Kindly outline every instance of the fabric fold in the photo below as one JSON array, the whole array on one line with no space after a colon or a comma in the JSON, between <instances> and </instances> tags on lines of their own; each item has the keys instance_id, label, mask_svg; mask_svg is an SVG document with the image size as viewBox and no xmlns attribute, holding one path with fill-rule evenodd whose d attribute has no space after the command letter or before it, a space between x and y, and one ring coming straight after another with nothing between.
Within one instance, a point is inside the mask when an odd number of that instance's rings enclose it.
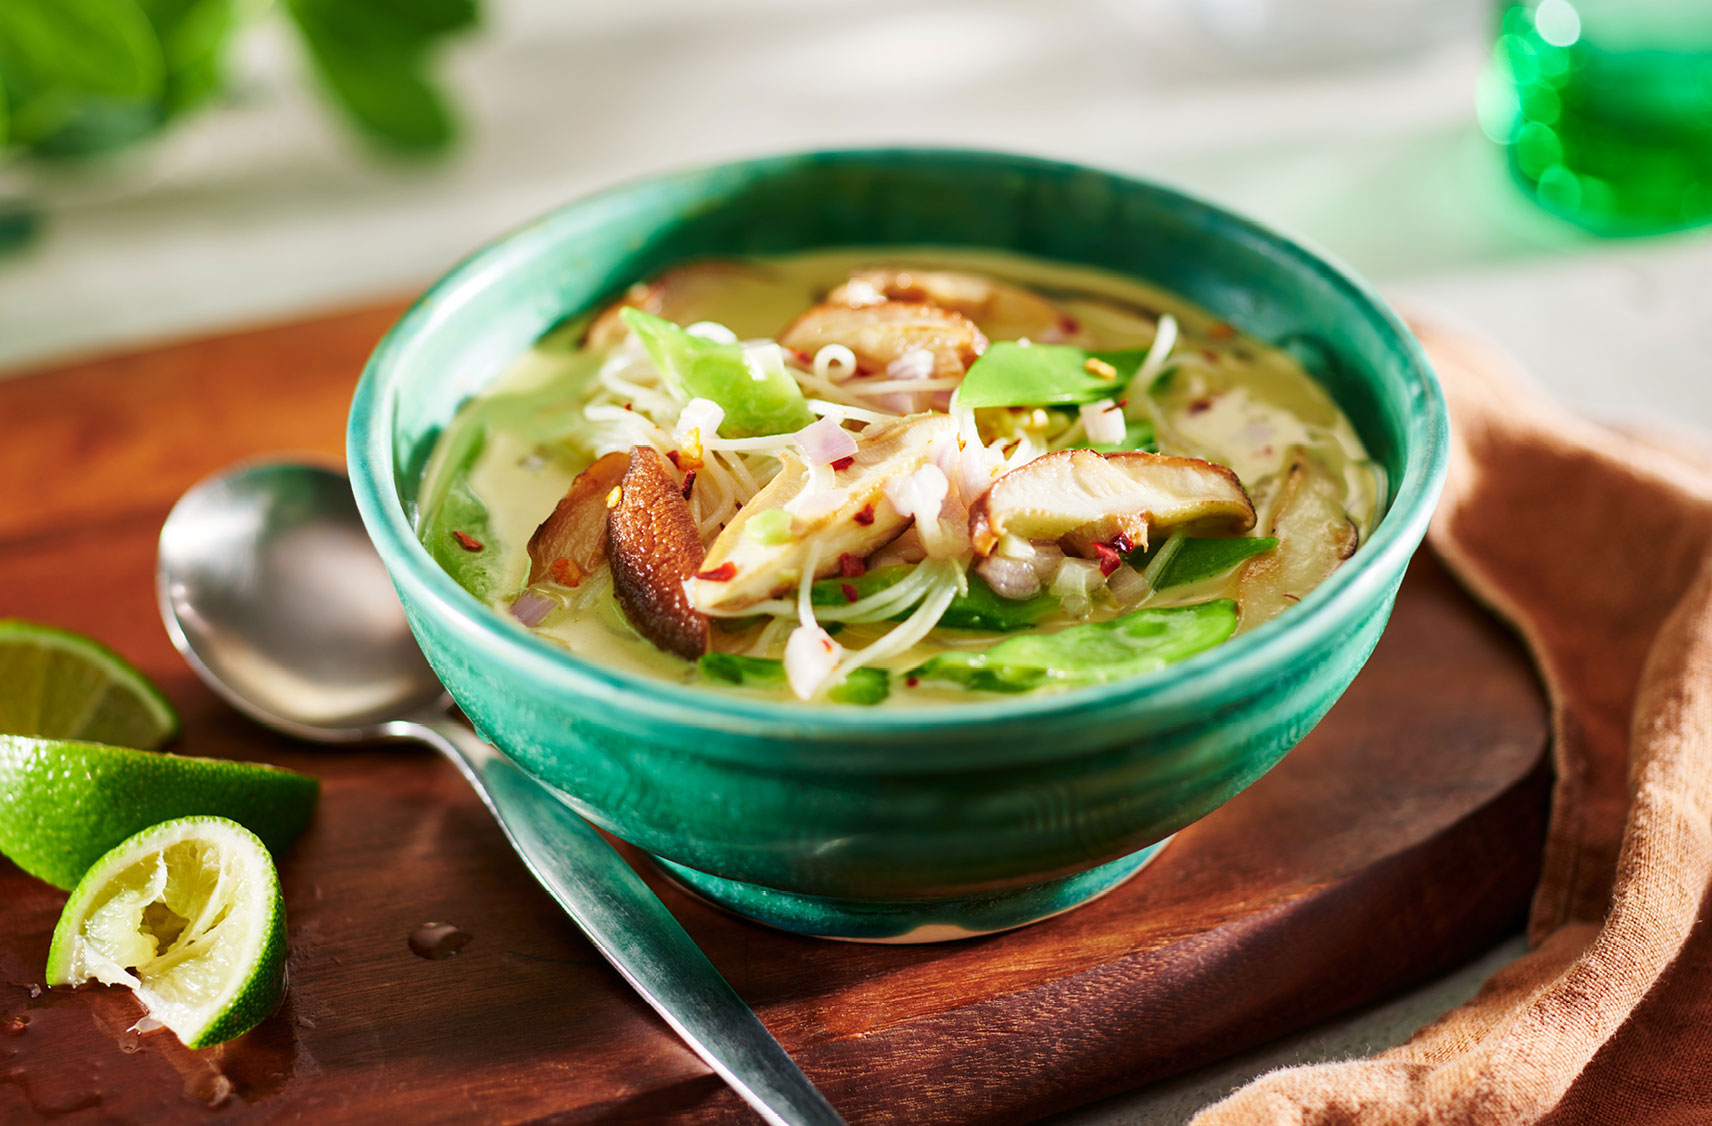
<instances>
[{"instance_id":1,"label":"fabric fold","mask_svg":"<svg viewBox=\"0 0 1712 1126\"><path fill-rule=\"evenodd\" d=\"M1523 636L1541 673L1552 706L1554 791L1542 873L1529 917L1529 952L1491 977L1477 996L1376 1058L1286 1069L1265 1075L1197 1116L1193 1126L1474 1123L1701 1121L1712 1112L1712 1084L1680 1082L1685 1059L1712 1077L1711 993L1676 981L1712 982L1712 921L1698 927L1712 873L1712 458L1676 437L1660 442L1598 426L1555 405L1488 344L1440 325L1415 324L1447 393L1453 433L1450 473L1428 540L1468 589ZM1655 1028L1687 1029L1661 1053ZM1698 1041L1705 1051L1685 1055L1683 1039Z\"/></svg>"}]
</instances>

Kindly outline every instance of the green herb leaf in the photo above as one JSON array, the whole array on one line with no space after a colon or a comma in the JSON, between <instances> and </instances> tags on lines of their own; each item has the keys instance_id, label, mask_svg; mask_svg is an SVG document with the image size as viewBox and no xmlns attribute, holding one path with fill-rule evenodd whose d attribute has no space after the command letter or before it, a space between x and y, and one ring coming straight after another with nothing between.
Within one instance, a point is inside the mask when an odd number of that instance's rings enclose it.
<instances>
[{"instance_id":1,"label":"green herb leaf","mask_svg":"<svg viewBox=\"0 0 1712 1126\"><path fill-rule=\"evenodd\" d=\"M730 439L786 433L801 429L814 421L796 381L784 372L772 372L759 379L745 361L741 345L716 343L693 335L669 321L634 308L626 308L620 313L625 323L637 334L653 361L684 399L705 398L717 403L726 413L719 434Z\"/></svg>"},{"instance_id":2,"label":"green herb leaf","mask_svg":"<svg viewBox=\"0 0 1712 1126\"><path fill-rule=\"evenodd\" d=\"M292 0L286 7L299 28L320 75L350 119L374 138L404 150L426 151L445 147L456 130L445 101L428 76L429 55L439 39L474 25L478 13L473 0Z\"/></svg>"},{"instance_id":3,"label":"green herb leaf","mask_svg":"<svg viewBox=\"0 0 1712 1126\"><path fill-rule=\"evenodd\" d=\"M1011 637L982 652L945 652L910 671L910 676L956 683L973 690L1006 693L1024 692L1047 684L1066 687L1100 684L1157 670L1219 644L1231 636L1237 624L1236 603L1224 599L1183 606L1139 609L1106 622L1076 625L1054 633Z\"/></svg>"},{"instance_id":4,"label":"green herb leaf","mask_svg":"<svg viewBox=\"0 0 1712 1126\"><path fill-rule=\"evenodd\" d=\"M1044 593L1027 600L1009 600L997 595L978 574L969 573L969 592L954 597L939 622L941 627L998 632L1013 632L1031 627L1057 608L1058 599ZM912 564L875 569L853 579L834 578L818 581L811 588L811 603L815 606L844 606L852 601L843 588L848 584L860 599L884 590L906 577L915 569ZM913 611L913 607L894 615L892 621L904 620Z\"/></svg>"},{"instance_id":5,"label":"green herb leaf","mask_svg":"<svg viewBox=\"0 0 1712 1126\"><path fill-rule=\"evenodd\" d=\"M485 442L485 429L478 425L467 425L450 435L439 496L425 500L424 509L429 515L422 529L422 540L432 558L461 586L483 602L489 601L499 589L501 576L499 568L500 550L491 527L488 508L469 486L469 473ZM459 533L482 546L472 551L460 539Z\"/></svg>"},{"instance_id":6,"label":"green herb leaf","mask_svg":"<svg viewBox=\"0 0 1712 1126\"><path fill-rule=\"evenodd\" d=\"M1148 353L1146 349L1095 351L1067 345L1029 344L1005 341L993 343L968 370L958 392L958 406L969 408L1079 404L1122 395ZM1105 379L1087 370L1088 359L1100 360L1116 370L1116 379Z\"/></svg>"},{"instance_id":7,"label":"green herb leaf","mask_svg":"<svg viewBox=\"0 0 1712 1126\"><path fill-rule=\"evenodd\" d=\"M724 683L755 688L776 688L789 684L782 661L724 653L708 653L698 659L697 667L706 678ZM868 706L880 703L890 694L890 675L885 669L866 667L853 670L844 681L830 690L827 697L831 702Z\"/></svg>"},{"instance_id":8,"label":"green herb leaf","mask_svg":"<svg viewBox=\"0 0 1712 1126\"><path fill-rule=\"evenodd\" d=\"M31 146L46 144L90 114L121 111L134 115L151 111L162 87L164 67L161 47L147 17L134 0L5 0L0 5L0 69L10 107L8 133L13 144Z\"/></svg>"},{"instance_id":9,"label":"green herb leaf","mask_svg":"<svg viewBox=\"0 0 1712 1126\"><path fill-rule=\"evenodd\" d=\"M1279 541L1272 537L1236 537L1232 538L1187 538L1167 562L1155 581L1156 590L1198 582L1221 575L1251 557L1273 550ZM1135 552L1130 558L1133 565L1140 569L1145 567L1150 552Z\"/></svg>"}]
</instances>

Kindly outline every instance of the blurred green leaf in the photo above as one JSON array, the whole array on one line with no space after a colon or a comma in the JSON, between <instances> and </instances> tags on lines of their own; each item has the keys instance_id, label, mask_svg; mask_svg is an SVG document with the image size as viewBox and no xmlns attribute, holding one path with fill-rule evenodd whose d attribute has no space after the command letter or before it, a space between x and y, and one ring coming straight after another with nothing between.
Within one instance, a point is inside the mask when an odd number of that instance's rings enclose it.
<instances>
[{"instance_id":1,"label":"blurred green leaf","mask_svg":"<svg viewBox=\"0 0 1712 1126\"><path fill-rule=\"evenodd\" d=\"M353 121L374 138L405 150L425 151L443 148L455 134L455 125L444 99L429 74L431 52L440 39L475 25L478 11L474 0L289 0L288 8L327 87Z\"/></svg>"},{"instance_id":2,"label":"blurred green leaf","mask_svg":"<svg viewBox=\"0 0 1712 1126\"><path fill-rule=\"evenodd\" d=\"M0 3L0 74L4 74L10 111L9 136L13 144L35 144L63 130L94 108L122 106L133 112L148 106L161 92L164 68L161 48L147 16L134 0L5 0Z\"/></svg>"},{"instance_id":3,"label":"blurred green leaf","mask_svg":"<svg viewBox=\"0 0 1712 1126\"><path fill-rule=\"evenodd\" d=\"M219 90L224 81L224 61L226 48L236 29L237 15L233 0L139 0L160 42L165 64L165 76L162 100L165 117L173 117L206 100Z\"/></svg>"}]
</instances>

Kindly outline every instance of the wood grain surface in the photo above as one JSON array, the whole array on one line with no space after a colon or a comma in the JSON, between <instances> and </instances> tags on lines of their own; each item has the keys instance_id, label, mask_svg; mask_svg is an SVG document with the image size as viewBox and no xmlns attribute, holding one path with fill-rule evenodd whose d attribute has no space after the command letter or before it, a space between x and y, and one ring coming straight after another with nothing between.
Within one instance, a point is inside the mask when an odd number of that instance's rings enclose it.
<instances>
[{"instance_id":1,"label":"wood grain surface","mask_svg":"<svg viewBox=\"0 0 1712 1126\"><path fill-rule=\"evenodd\" d=\"M424 750L309 748L266 733L218 703L172 651L154 608L152 578L157 528L183 489L235 459L284 450L338 457L348 396L368 349L400 310L390 306L83 362L0 382L0 611L101 636L154 676L185 714L181 752L269 761L321 776L325 791L312 828L281 862L289 918L290 988L281 1011L244 1039L195 1054L164 1032L127 1032L141 1010L124 990L40 991L41 971L63 895L0 861L0 1121L101 1122L753 1122L747 1111L621 982L524 871L453 769ZM1535 876L1544 823L1546 707L1518 646L1422 555L1407 578L1390 628L1367 669L1319 728L1268 777L1182 834L1145 873L1101 901L1044 924L989 938L929 947L855 946L796 938L720 915L642 869L722 972L853 1123L1023 1122L1210 1061L1401 989L1467 958L1520 922ZM406 936L425 921L453 921L475 936L459 955L437 962L410 953Z\"/></svg>"}]
</instances>

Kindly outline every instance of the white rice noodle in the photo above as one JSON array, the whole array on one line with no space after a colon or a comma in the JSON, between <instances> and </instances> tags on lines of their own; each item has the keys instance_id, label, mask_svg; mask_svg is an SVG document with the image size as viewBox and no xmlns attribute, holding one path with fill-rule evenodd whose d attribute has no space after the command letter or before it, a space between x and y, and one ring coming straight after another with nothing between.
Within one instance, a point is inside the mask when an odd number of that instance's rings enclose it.
<instances>
[{"instance_id":1,"label":"white rice noodle","mask_svg":"<svg viewBox=\"0 0 1712 1126\"><path fill-rule=\"evenodd\" d=\"M932 573L928 591L921 603L911 615L881 638L862 649L853 651L840 662L834 675L834 680L841 680L856 668L873 665L900 655L921 642L936 626L957 593L962 579L962 565L946 560L926 564L919 570Z\"/></svg>"},{"instance_id":2,"label":"white rice noodle","mask_svg":"<svg viewBox=\"0 0 1712 1126\"><path fill-rule=\"evenodd\" d=\"M821 347L816 353L812 362L813 373L818 379L836 383L855 375L858 370L857 360L852 350L842 344L829 344Z\"/></svg>"},{"instance_id":3,"label":"white rice noodle","mask_svg":"<svg viewBox=\"0 0 1712 1126\"><path fill-rule=\"evenodd\" d=\"M804 400L810 411L816 415L841 421L854 421L872 424L891 421L898 417L895 413L876 411L811 397Z\"/></svg>"}]
</instances>

